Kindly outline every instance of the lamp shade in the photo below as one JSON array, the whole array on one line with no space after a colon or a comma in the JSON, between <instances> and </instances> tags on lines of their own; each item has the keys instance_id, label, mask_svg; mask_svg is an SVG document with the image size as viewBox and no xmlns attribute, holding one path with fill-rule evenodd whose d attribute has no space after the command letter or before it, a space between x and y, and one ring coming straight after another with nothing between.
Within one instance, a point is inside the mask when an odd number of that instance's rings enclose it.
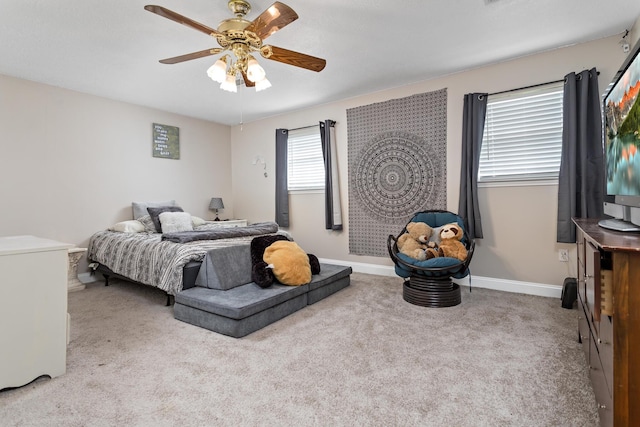
<instances>
[{"instance_id":1,"label":"lamp shade","mask_svg":"<svg viewBox=\"0 0 640 427\"><path fill-rule=\"evenodd\" d=\"M262 68L254 57L250 56L248 61L247 68L247 78L252 82L257 82L265 78L265 72L263 68Z\"/></svg>"},{"instance_id":2,"label":"lamp shade","mask_svg":"<svg viewBox=\"0 0 640 427\"><path fill-rule=\"evenodd\" d=\"M217 60L207 71L208 76L213 80L219 83L225 82L226 72L226 66L227 66L225 57Z\"/></svg>"},{"instance_id":3,"label":"lamp shade","mask_svg":"<svg viewBox=\"0 0 640 427\"><path fill-rule=\"evenodd\" d=\"M229 74L229 72L226 76L225 80L221 83L220 88L226 91L233 92L237 92L237 87L235 78L235 74Z\"/></svg>"},{"instance_id":4,"label":"lamp shade","mask_svg":"<svg viewBox=\"0 0 640 427\"><path fill-rule=\"evenodd\" d=\"M255 84L255 88L256 92L258 92L266 89L272 86L268 79L264 78L261 80L256 82Z\"/></svg>"},{"instance_id":5,"label":"lamp shade","mask_svg":"<svg viewBox=\"0 0 640 427\"><path fill-rule=\"evenodd\" d=\"M223 209L224 207L223 201L222 198L217 198L215 197L211 199L209 207L210 210L214 210Z\"/></svg>"}]
</instances>

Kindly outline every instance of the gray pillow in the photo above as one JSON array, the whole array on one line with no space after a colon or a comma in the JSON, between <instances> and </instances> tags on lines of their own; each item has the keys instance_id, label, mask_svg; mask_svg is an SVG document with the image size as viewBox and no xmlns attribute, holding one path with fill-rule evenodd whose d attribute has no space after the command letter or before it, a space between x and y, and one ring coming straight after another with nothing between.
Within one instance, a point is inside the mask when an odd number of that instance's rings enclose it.
<instances>
[{"instance_id":1,"label":"gray pillow","mask_svg":"<svg viewBox=\"0 0 640 427\"><path fill-rule=\"evenodd\" d=\"M164 212L183 212L182 208L178 206L166 206L162 207L148 207L147 210L155 226L156 232L161 233L162 229L161 223L159 217L160 214Z\"/></svg>"},{"instance_id":2,"label":"gray pillow","mask_svg":"<svg viewBox=\"0 0 640 427\"><path fill-rule=\"evenodd\" d=\"M175 206L176 206L175 200L169 200L162 202L132 202L133 219L138 219L143 216L148 214L147 208L150 207Z\"/></svg>"}]
</instances>

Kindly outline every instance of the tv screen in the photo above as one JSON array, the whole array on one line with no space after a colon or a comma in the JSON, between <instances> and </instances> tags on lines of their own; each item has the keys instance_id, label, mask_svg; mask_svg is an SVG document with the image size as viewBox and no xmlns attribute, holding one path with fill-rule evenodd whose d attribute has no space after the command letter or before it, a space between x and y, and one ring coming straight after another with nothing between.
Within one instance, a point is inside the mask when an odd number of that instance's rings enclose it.
<instances>
[{"instance_id":1,"label":"tv screen","mask_svg":"<svg viewBox=\"0 0 640 427\"><path fill-rule=\"evenodd\" d=\"M604 133L606 168L606 186L608 195L619 196L640 196L640 103L639 99L640 85L640 43L638 43L620 70L612 87L606 95L603 103L604 113Z\"/></svg>"}]
</instances>

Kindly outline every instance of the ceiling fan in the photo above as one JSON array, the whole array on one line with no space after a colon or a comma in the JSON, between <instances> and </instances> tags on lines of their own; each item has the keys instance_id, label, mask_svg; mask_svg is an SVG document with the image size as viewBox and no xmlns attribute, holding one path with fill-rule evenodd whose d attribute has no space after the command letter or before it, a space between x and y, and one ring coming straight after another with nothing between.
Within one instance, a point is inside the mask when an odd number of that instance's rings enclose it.
<instances>
[{"instance_id":1,"label":"ceiling fan","mask_svg":"<svg viewBox=\"0 0 640 427\"><path fill-rule=\"evenodd\" d=\"M318 72L324 69L327 62L323 59L271 45L264 44L264 40L271 35L297 19L298 15L289 6L277 1L251 22L243 17L250 12L251 6L246 0L229 0L227 5L236 17L223 20L216 30L163 7L155 5L145 5L145 10L174 21L214 37L220 47L200 51L160 60L164 64L173 64L227 52L210 67L207 72L210 77L221 84L221 89L237 92L236 77L239 73L247 87L256 87L257 91L270 87L271 85L265 76L265 72L252 54L258 52L264 58Z\"/></svg>"}]
</instances>

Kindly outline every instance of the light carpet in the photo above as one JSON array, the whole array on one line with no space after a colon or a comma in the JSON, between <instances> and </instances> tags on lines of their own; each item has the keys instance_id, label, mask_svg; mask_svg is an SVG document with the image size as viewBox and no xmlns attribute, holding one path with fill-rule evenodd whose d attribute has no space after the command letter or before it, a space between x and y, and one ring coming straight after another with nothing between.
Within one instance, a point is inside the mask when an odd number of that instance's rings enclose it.
<instances>
[{"instance_id":1,"label":"light carpet","mask_svg":"<svg viewBox=\"0 0 640 427\"><path fill-rule=\"evenodd\" d=\"M598 416L585 358L577 339L577 311L562 309L560 300L474 288L463 288L462 305L448 308L428 308L411 305L402 299L402 279L353 273L351 286L242 339L234 339L175 320L163 294L154 288L113 280L108 288L98 282L68 296L72 328L65 375L52 379L43 378L23 387L0 392L0 423L4 426L462 426L598 426Z\"/></svg>"}]
</instances>

